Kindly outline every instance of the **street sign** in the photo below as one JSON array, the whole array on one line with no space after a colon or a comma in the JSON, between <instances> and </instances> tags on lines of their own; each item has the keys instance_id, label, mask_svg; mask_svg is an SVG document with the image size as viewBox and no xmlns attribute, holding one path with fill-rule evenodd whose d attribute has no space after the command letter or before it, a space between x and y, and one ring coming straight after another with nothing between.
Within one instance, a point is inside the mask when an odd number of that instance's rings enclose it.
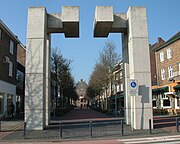
<instances>
[{"instance_id":1,"label":"street sign","mask_svg":"<svg viewBox=\"0 0 180 144\"><path fill-rule=\"evenodd\" d=\"M138 81L134 79L130 79L129 83L129 87L130 95L133 96L137 96L138 94Z\"/></svg>"}]
</instances>

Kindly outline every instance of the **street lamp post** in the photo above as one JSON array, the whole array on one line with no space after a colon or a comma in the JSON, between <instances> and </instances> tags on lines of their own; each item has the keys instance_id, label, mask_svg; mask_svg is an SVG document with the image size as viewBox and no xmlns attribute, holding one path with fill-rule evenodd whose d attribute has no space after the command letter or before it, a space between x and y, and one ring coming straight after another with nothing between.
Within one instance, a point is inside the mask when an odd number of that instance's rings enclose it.
<instances>
[{"instance_id":1,"label":"street lamp post","mask_svg":"<svg viewBox=\"0 0 180 144\"><path fill-rule=\"evenodd\" d=\"M53 93L54 94L53 97L53 115L55 118L55 103L54 105L55 101L55 93L56 81L52 80L53 90L54 90Z\"/></svg>"}]
</instances>

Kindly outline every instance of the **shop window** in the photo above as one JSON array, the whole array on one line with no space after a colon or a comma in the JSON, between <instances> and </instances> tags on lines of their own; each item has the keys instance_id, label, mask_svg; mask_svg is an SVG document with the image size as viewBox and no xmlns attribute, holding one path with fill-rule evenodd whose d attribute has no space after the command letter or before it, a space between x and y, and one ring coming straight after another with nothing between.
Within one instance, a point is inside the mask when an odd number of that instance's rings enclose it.
<instances>
[{"instance_id":1,"label":"shop window","mask_svg":"<svg viewBox=\"0 0 180 144\"><path fill-rule=\"evenodd\" d=\"M177 104L178 108L180 105L179 102L180 104L179 97L177 97L177 98Z\"/></svg>"},{"instance_id":2,"label":"shop window","mask_svg":"<svg viewBox=\"0 0 180 144\"><path fill-rule=\"evenodd\" d=\"M168 97L164 94L160 95L162 96L162 99L168 99Z\"/></svg>"},{"instance_id":3,"label":"shop window","mask_svg":"<svg viewBox=\"0 0 180 144\"><path fill-rule=\"evenodd\" d=\"M13 95L11 94L7 94L7 106L9 106L13 101Z\"/></svg>"},{"instance_id":4,"label":"shop window","mask_svg":"<svg viewBox=\"0 0 180 144\"><path fill-rule=\"evenodd\" d=\"M157 107L156 104L156 100L151 101L153 102L153 107Z\"/></svg>"},{"instance_id":5,"label":"shop window","mask_svg":"<svg viewBox=\"0 0 180 144\"><path fill-rule=\"evenodd\" d=\"M170 102L167 98L167 100L163 100L163 106L170 106Z\"/></svg>"},{"instance_id":6,"label":"shop window","mask_svg":"<svg viewBox=\"0 0 180 144\"><path fill-rule=\"evenodd\" d=\"M4 93L0 93L0 114L3 114L4 112Z\"/></svg>"}]
</instances>

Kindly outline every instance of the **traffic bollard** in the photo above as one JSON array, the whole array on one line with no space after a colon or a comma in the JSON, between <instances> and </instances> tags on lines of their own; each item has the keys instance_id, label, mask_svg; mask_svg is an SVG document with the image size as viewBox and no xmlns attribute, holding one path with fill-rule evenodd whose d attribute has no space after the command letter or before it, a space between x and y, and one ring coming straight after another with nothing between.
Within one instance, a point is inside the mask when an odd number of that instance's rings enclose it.
<instances>
[{"instance_id":1,"label":"traffic bollard","mask_svg":"<svg viewBox=\"0 0 180 144\"><path fill-rule=\"evenodd\" d=\"M121 123L122 137L124 134L124 120L122 118Z\"/></svg>"},{"instance_id":2,"label":"traffic bollard","mask_svg":"<svg viewBox=\"0 0 180 144\"><path fill-rule=\"evenodd\" d=\"M0 120L0 133L1 131L1 118Z\"/></svg>"},{"instance_id":3,"label":"traffic bollard","mask_svg":"<svg viewBox=\"0 0 180 144\"><path fill-rule=\"evenodd\" d=\"M59 123L59 136L62 140L62 123Z\"/></svg>"},{"instance_id":4,"label":"traffic bollard","mask_svg":"<svg viewBox=\"0 0 180 144\"><path fill-rule=\"evenodd\" d=\"M90 136L92 139L92 121L89 122L90 132Z\"/></svg>"},{"instance_id":5,"label":"traffic bollard","mask_svg":"<svg viewBox=\"0 0 180 144\"><path fill-rule=\"evenodd\" d=\"M176 118L176 132L179 132L179 118Z\"/></svg>"},{"instance_id":6,"label":"traffic bollard","mask_svg":"<svg viewBox=\"0 0 180 144\"><path fill-rule=\"evenodd\" d=\"M152 128L151 123L151 119L149 119L149 131L151 135L152 133Z\"/></svg>"},{"instance_id":7,"label":"traffic bollard","mask_svg":"<svg viewBox=\"0 0 180 144\"><path fill-rule=\"evenodd\" d=\"M25 140L26 136L26 122L24 122L24 128L23 137Z\"/></svg>"}]
</instances>

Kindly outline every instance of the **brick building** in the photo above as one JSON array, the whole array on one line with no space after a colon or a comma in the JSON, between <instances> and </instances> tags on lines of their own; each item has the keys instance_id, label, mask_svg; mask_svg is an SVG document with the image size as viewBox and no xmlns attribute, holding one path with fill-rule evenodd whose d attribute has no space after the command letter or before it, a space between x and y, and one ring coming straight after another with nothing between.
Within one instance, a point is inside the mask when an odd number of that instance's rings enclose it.
<instances>
[{"instance_id":1,"label":"brick building","mask_svg":"<svg viewBox=\"0 0 180 144\"><path fill-rule=\"evenodd\" d=\"M25 46L21 44L18 44L17 49L17 67L16 82L16 111L19 112L24 112L24 104L25 88L25 65L26 51Z\"/></svg>"},{"instance_id":2,"label":"brick building","mask_svg":"<svg viewBox=\"0 0 180 144\"><path fill-rule=\"evenodd\" d=\"M149 49L150 47L150 58L151 62L150 60L151 72L151 78L152 86L157 85L157 78L156 63L156 57L155 53L156 55L155 51L152 50L158 47L164 43L165 42L160 36L158 39L158 42L152 45L150 45Z\"/></svg>"},{"instance_id":3,"label":"brick building","mask_svg":"<svg viewBox=\"0 0 180 144\"><path fill-rule=\"evenodd\" d=\"M153 101L153 107L156 108L178 109L180 109L179 104L180 104L179 100L179 96L178 92L180 88L180 32L179 32L176 34L171 38L167 41L159 45L152 48L155 53L157 76L156 74L157 81L157 85L153 85L152 87Z\"/></svg>"},{"instance_id":4,"label":"brick building","mask_svg":"<svg viewBox=\"0 0 180 144\"><path fill-rule=\"evenodd\" d=\"M0 20L0 115L2 115L7 109L7 107L12 101L16 107L16 76L17 62L16 64L17 58L17 46L20 42L17 37L13 34L5 24Z\"/></svg>"},{"instance_id":5,"label":"brick building","mask_svg":"<svg viewBox=\"0 0 180 144\"><path fill-rule=\"evenodd\" d=\"M87 96L86 95L87 88L88 86L84 80L83 82L82 78L76 85L76 90L78 97L77 101L76 102L76 106L79 107L83 107L81 108L86 107L87 107L88 103L89 105L89 100Z\"/></svg>"}]
</instances>

